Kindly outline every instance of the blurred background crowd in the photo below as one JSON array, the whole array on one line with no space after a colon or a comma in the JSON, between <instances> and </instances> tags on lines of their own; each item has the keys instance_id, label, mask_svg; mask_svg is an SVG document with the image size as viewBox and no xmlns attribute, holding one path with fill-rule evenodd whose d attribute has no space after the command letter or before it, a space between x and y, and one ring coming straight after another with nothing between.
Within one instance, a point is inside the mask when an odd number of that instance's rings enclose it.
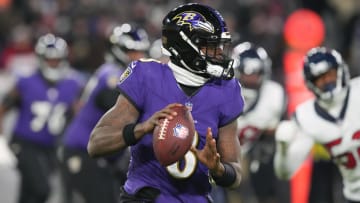
<instances>
[{"instance_id":1,"label":"blurred background crowd","mask_svg":"<svg viewBox=\"0 0 360 203\"><path fill-rule=\"evenodd\" d=\"M13 57L22 57L26 54L32 54L32 45L38 37L48 32L52 32L66 39L71 48L70 57L71 64L76 68L85 72L93 72L103 61L103 54L105 47L105 39L112 25L131 21L137 23L148 31L151 41L159 38L161 34L161 21L168 10L186 1L152 0L71 0L30 0L26 1L20 0L1 0L0 5L0 69L14 69ZM359 11L360 3L355 0L319 0L315 1L307 0L208 0L206 1L199 1L217 8L225 17L232 34L234 41L251 41L264 47L269 53L274 63L274 69L281 71L282 63L281 58L285 48L282 29L288 15L298 8L308 8L321 15L326 27L325 45L338 49L344 56L350 64L352 74L356 76L360 72L356 65L359 59L360 51L356 49L360 39L359 34L360 30Z\"/></svg>"},{"instance_id":2,"label":"blurred background crowd","mask_svg":"<svg viewBox=\"0 0 360 203\"><path fill-rule=\"evenodd\" d=\"M352 77L360 75L360 20L360 2L356 0L225 0L184 1L156 0L25 0L0 0L0 99L13 82L13 76L27 74L37 67L37 59L34 50L34 45L39 37L50 32L62 37L69 43L69 58L70 64L87 78L104 62L104 54L106 50L106 43L112 27L127 22L133 22L144 28L148 33L150 41L153 42L161 37L161 21L168 11L178 5L189 2L198 2L206 4L218 9L225 19L231 32L234 44L245 41L250 41L265 48L272 60L272 78L285 86L284 65L284 54L293 47L284 38L284 26L290 14L299 9L304 8L308 9L320 16L325 29L322 37L321 44L338 50L349 64L350 73ZM305 29L307 25L301 25L297 31L304 35L313 31L314 27L309 26L309 30ZM56 201L53 197L50 201Z\"/></svg>"}]
</instances>

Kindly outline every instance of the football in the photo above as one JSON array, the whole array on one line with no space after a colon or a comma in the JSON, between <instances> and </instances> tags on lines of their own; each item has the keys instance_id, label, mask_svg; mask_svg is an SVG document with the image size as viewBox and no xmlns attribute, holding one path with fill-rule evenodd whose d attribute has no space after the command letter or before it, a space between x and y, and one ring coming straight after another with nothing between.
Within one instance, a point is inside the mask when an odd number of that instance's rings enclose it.
<instances>
[{"instance_id":1,"label":"football","mask_svg":"<svg viewBox=\"0 0 360 203\"><path fill-rule=\"evenodd\" d=\"M187 107L183 106L177 106L172 109L177 112L177 116L176 116L171 120L166 119L162 119L160 125L155 127L153 134L153 147L155 155L160 164L164 166L167 166L172 164L183 158L190 148L192 143L195 132L195 128L193 119L191 114Z\"/></svg>"}]
</instances>

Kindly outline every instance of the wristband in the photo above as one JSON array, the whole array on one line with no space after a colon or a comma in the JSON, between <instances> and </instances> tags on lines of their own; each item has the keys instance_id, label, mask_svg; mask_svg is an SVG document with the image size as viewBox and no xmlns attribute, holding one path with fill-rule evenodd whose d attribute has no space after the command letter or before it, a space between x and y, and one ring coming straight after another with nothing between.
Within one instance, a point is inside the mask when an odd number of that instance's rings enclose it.
<instances>
[{"instance_id":1,"label":"wristband","mask_svg":"<svg viewBox=\"0 0 360 203\"><path fill-rule=\"evenodd\" d=\"M221 177L213 176L212 177L216 184L223 187L228 187L232 185L235 181L236 179L236 172L234 168L231 164L227 163L223 163L225 171Z\"/></svg>"},{"instance_id":2,"label":"wristband","mask_svg":"<svg viewBox=\"0 0 360 203\"><path fill-rule=\"evenodd\" d=\"M123 137L124 141L127 146L132 146L136 144L137 142L137 141L134 134L134 129L136 125L137 124L134 123L126 125L123 129Z\"/></svg>"}]
</instances>

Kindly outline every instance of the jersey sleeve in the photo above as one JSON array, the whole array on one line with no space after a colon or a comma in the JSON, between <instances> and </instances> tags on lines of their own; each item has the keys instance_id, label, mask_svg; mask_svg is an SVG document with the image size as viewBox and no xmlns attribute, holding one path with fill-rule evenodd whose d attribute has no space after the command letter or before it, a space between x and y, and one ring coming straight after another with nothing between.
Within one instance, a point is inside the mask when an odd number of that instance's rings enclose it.
<instances>
[{"instance_id":1,"label":"jersey sleeve","mask_svg":"<svg viewBox=\"0 0 360 203\"><path fill-rule=\"evenodd\" d=\"M145 101L144 96L144 92L143 92L145 88L143 88L144 84L144 77L141 65L141 62L137 61L133 61L133 62L129 64L127 68L122 74L117 85L117 87L121 94L125 96L129 101L133 103L133 104L138 110L142 109L143 103Z\"/></svg>"},{"instance_id":2,"label":"jersey sleeve","mask_svg":"<svg viewBox=\"0 0 360 203\"><path fill-rule=\"evenodd\" d=\"M224 98L229 98L226 102L226 103L219 107L221 112L220 119L220 124L219 122L220 127L222 127L230 123L239 117L242 112L243 112L244 104L244 99L241 91L241 87L239 82L234 80L231 81L232 85L231 90L228 95L224 95L223 94Z\"/></svg>"}]
</instances>

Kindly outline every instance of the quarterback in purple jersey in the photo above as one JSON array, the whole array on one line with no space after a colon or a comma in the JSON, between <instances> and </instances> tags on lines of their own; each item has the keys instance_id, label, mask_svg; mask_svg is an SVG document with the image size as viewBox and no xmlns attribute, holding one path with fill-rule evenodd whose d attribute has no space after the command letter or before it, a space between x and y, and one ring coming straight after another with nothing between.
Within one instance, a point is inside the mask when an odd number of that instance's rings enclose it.
<instances>
[{"instance_id":1,"label":"quarterback in purple jersey","mask_svg":"<svg viewBox=\"0 0 360 203\"><path fill-rule=\"evenodd\" d=\"M67 60L68 50L67 44L65 40L52 34L47 34L40 37L35 47L35 51L39 58L39 69L30 76L20 77L17 81L14 89L7 95L0 108L0 120L3 116L3 113L12 108L16 108L18 112L18 116L12 134L11 146L18 159L18 167L21 174L21 193L19 199L19 203L28 202L46 202L51 190L49 180L50 175L55 167L56 159L55 153L57 141L57 137L62 133L68 119L71 114L74 104L78 98L84 82L80 74L70 68Z\"/></svg>"},{"instance_id":2,"label":"quarterback in purple jersey","mask_svg":"<svg viewBox=\"0 0 360 203\"><path fill-rule=\"evenodd\" d=\"M140 60L132 62L121 76L118 86L121 93L113 107L103 115L93 130L88 145L88 151L91 156L96 157L119 151L127 146L131 146L131 158L126 184L121 188L120 197L120 202L195 202L199 203L212 201L209 195L211 188L211 182L224 187L237 187L241 182L240 145L236 134L237 124L236 120L241 113L244 105L240 85L233 77L232 61L229 55L231 38L224 21L219 12L207 6L199 4L185 4L170 11L163 20L162 41L164 52L170 56L170 61L166 64L153 60ZM152 145L152 133L161 118L173 119L176 115L170 108L177 105L186 105L191 111L194 121L196 132L192 147L183 158L176 163L166 167L161 166L155 157Z\"/></svg>"},{"instance_id":3,"label":"quarterback in purple jersey","mask_svg":"<svg viewBox=\"0 0 360 203\"><path fill-rule=\"evenodd\" d=\"M105 55L105 63L99 67L99 68L89 81L82 95L80 103L81 107L78 113L70 124L64 135L64 158L63 171L65 183L66 198L68 203L75 202L74 198L80 195L88 203L116 203L119 195L118 192L120 185L124 183L126 175L129 157L128 153L126 149L113 156L106 158L92 159L88 156L86 148L91 131L103 114L114 105L119 94L116 85L120 76L130 62L138 59L144 57L146 52L150 45L146 31L133 23L124 23L113 28L108 40L108 51Z\"/></svg>"}]
</instances>

